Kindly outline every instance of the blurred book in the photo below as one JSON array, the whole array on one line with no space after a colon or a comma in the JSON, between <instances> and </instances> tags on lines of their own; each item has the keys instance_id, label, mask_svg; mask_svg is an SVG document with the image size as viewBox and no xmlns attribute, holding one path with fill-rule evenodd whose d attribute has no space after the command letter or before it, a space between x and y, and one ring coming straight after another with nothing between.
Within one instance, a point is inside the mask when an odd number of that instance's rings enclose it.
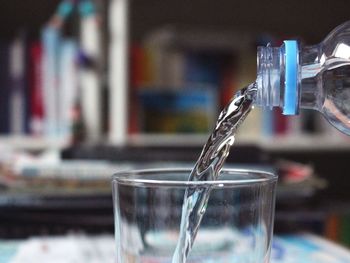
<instances>
[{"instance_id":1,"label":"blurred book","mask_svg":"<svg viewBox=\"0 0 350 263\"><path fill-rule=\"evenodd\" d=\"M327 238L335 242L342 244L347 247L350 247L350 218L347 212L348 210L348 205L346 202L343 204L338 204L332 207L331 213L326 217L324 228L324 233Z\"/></svg>"},{"instance_id":2,"label":"blurred book","mask_svg":"<svg viewBox=\"0 0 350 263\"><path fill-rule=\"evenodd\" d=\"M81 17L79 42L80 46L80 63L79 82L82 116L84 120L86 139L90 141L95 142L101 139L102 131L102 99L101 78L100 65L102 49L101 48L100 25L99 20L96 14L96 10L94 8Z\"/></svg>"},{"instance_id":3,"label":"blurred book","mask_svg":"<svg viewBox=\"0 0 350 263\"><path fill-rule=\"evenodd\" d=\"M68 140L71 138L74 119L74 113L76 105L78 101L79 90L78 89L78 65L77 61L78 47L76 41L69 39L63 39L61 45L60 49L59 68L59 85L58 90L59 98L58 113L59 133L58 137Z\"/></svg>"},{"instance_id":4,"label":"blurred book","mask_svg":"<svg viewBox=\"0 0 350 263\"><path fill-rule=\"evenodd\" d=\"M179 90L165 89L144 89L139 92L140 110L141 117L140 126L143 131L149 133L206 133L211 129L216 118L217 108L217 95L213 89L204 87L200 88L196 88L195 86L188 86Z\"/></svg>"},{"instance_id":5,"label":"blurred book","mask_svg":"<svg viewBox=\"0 0 350 263\"><path fill-rule=\"evenodd\" d=\"M42 43L43 47L42 66L43 95L44 99L43 101L44 111L44 132L46 136L53 138L58 137L58 131L59 127L58 120L58 102L59 98L58 87L59 79L58 81L59 48L61 37L60 31L56 28L47 26L42 29Z\"/></svg>"},{"instance_id":6,"label":"blurred book","mask_svg":"<svg viewBox=\"0 0 350 263\"><path fill-rule=\"evenodd\" d=\"M37 136L42 136L44 133L44 120L43 89L43 85L42 62L42 58L43 52L42 45L40 41L35 41L30 44L29 51L29 62L28 66L29 74L29 87L30 93L29 97L30 105L30 115L29 120L30 130L30 134Z\"/></svg>"},{"instance_id":7,"label":"blurred book","mask_svg":"<svg viewBox=\"0 0 350 263\"><path fill-rule=\"evenodd\" d=\"M0 134L9 134L10 130L10 99L9 101L10 95L10 70L9 66L10 60L10 43L3 41L0 44L0 101Z\"/></svg>"},{"instance_id":8,"label":"blurred book","mask_svg":"<svg viewBox=\"0 0 350 263\"><path fill-rule=\"evenodd\" d=\"M29 117L30 113L29 100L30 100L28 80L28 45L27 40L25 34L21 34L13 40L11 44L10 51L10 61L9 63L10 73L10 130L11 134L17 135L21 135L25 134L29 132Z\"/></svg>"}]
</instances>

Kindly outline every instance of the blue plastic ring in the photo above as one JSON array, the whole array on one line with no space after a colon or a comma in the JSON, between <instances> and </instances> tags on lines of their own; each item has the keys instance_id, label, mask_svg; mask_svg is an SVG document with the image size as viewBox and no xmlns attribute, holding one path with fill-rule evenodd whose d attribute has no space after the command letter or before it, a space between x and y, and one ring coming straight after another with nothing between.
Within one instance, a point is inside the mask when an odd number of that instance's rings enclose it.
<instances>
[{"instance_id":1,"label":"blue plastic ring","mask_svg":"<svg viewBox=\"0 0 350 263\"><path fill-rule=\"evenodd\" d=\"M298 103L297 103L298 73L298 46L297 41L293 40L284 40L285 50L285 89L284 98L283 115L295 115L297 112L297 107Z\"/></svg>"}]
</instances>

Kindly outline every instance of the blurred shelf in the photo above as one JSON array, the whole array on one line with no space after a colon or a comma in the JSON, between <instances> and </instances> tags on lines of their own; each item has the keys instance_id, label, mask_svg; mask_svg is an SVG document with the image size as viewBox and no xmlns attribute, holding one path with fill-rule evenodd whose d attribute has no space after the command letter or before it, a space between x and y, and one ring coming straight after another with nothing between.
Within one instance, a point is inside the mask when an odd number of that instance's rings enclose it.
<instances>
[{"instance_id":1,"label":"blurred shelf","mask_svg":"<svg viewBox=\"0 0 350 263\"><path fill-rule=\"evenodd\" d=\"M134 134L128 136L128 145L135 146L179 146L177 145L197 146L204 145L208 136L207 134Z\"/></svg>"},{"instance_id":2,"label":"blurred shelf","mask_svg":"<svg viewBox=\"0 0 350 263\"><path fill-rule=\"evenodd\" d=\"M261 146L261 147L270 151L316 151L323 150L321 151L346 150L350 150L350 139L343 136L339 137L328 135L294 135L292 136L280 136L263 139L258 140L257 144Z\"/></svg>"},{"instance_id":3,"label":"blurred shelf","mask_svg":"<svg viewBox=\"0 0 350 263\"><path fill-rule=\"evenodd\" d=\"M208 139L209 133L207 134L137 134L129 135L128 144L132 146L203 146ZM242 145L255 145L260 143L260 140L256 138L248 138L244 137L242 138L236 139L237 144Z\"/></svg>"},{"instance_id":4,"label":"blurred shelf","mask_svg":"<svg viewBox=\"0 0 350 263\"><path fill-rule=\"evenodd\" d=\"M50 138L37 137L27 136L15 136L11 135L9 136L0 136L0 147L8 148L18 150L16 149L27 150L36 150L55 149L59 150L68 147L70 143L66 140Z\"/></svg>"},{"instance_id":5,"label":"blurred shelf","mask_svg":"<svg viewBox=\"0 0 350 263\"><path fill-rule=\"evenodd\" d=\"M237 145L242 146L258 146L265 150L274 151L294 151L298 150L307 151L330 150L350 150L350 138L344 137L339 137L327 135L312 135L264 137L249 137L242 135L238 135L236 139ZM128 136L127 145L132 146L150 147L155 146L203 146L208 137L208 134L134 134ZM26 136L0 136L0 147L15 149L32 150L36 150L55 149L60 150L69 147L70 145L69 141L60 139L45 138Z\"/></svg>"},{"instance_id":6,"label":"blurred shelf","mask_svg":"<svg viewBox=\"0 0 350 263\"><path fill-rule=\"evenodd\" d=\"M240 136L238 135L236 139L236 143L241 146L248 145L253 145L261 147L263 149L271 151L290 151L301 150L306 151L329 150L350 150L350 138L343 137L339 138L331 135L301 135L269 137L254 137ZM192 134L167 134L169 135L161 134L135 134L129 136L128 144L134 146L190 146L203 146L208 137L208 134L202 134L198 135Z\"/></svg>"}]
</instances>

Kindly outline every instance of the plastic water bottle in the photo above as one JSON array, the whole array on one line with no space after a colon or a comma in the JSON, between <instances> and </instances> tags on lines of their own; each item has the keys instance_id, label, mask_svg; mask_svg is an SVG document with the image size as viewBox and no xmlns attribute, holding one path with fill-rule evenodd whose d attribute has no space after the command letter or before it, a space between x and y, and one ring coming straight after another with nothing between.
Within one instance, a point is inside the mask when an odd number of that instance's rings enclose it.
<instances>
[{"instance_id":1,"label":"plastic water bottle","mask_svg":"<svg viewBox=\"0 0 350 263\"><path fill-rule=\"evenodd\" d=\"M285 115L294 115L298 114L300 108L318 110L335 127L344 133L350 135L350 20L334 29L320 44L311 46L301 46L296 40L286 40L282 46L278 47L258 47L257 60L258 64L256 85L257 89L256 102L256 106L267 107L280 107Z\"/></svg>"}]
</instances>

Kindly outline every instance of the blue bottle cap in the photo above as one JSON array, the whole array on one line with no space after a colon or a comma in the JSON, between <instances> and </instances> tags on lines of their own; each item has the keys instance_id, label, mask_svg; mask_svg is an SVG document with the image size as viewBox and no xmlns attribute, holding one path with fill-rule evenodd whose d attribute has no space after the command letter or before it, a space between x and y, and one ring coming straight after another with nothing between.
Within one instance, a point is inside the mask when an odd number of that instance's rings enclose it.
<instances>
[{"instance_id":1,"label":"blue bottle cap","mask_svg":"<svg viewBox=\"0 0 350 263\"><path fill-rule=\"evenodd\" d=\"M298 46L297 41L293 40L284 40L285 50L285 89L284 98L283 115L295 115L297 112L297 100L298 70Z\"/></svg>"}]
</instances>

